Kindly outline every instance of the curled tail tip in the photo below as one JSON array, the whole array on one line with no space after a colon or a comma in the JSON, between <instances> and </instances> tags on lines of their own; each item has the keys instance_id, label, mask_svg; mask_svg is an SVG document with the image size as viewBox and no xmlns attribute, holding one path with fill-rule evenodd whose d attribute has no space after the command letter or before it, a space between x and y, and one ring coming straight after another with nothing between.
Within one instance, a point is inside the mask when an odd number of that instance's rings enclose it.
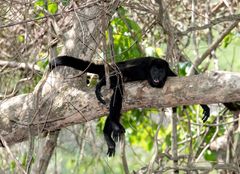
<instances>
[{"instance_id":1,"label":"curled tail tip","mask_svg":"<svg viewBox=\"0 0 240 174\"><path fill-rule=\"evenodd\" d=\"M52 71L56 66L55 67L52 61L50 61L48 65L48 71Z\"/></svg>"}]
</instances>

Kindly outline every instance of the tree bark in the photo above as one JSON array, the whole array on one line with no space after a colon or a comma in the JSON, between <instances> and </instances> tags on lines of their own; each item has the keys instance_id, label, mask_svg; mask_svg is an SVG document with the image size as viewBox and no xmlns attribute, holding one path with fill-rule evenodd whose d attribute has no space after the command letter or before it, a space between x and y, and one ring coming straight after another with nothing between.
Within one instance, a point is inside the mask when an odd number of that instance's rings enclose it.
<instances>
[{"instance_id":1,"label":"tree bark","mask_svg":"<svg viewBox=\"0 0 240 174\"><path fill-rule=\"evenodd\" d=\"M95 96L94 89L84 88L80 90L66 84L62 88L56 89L52 89L52 92L42 97L39 101L39 106L37 109L34 104L34 95L30 94L22 95L17 96L0 102L0 111L1 115L0 120L1 134L9 145L11 145L28 139L28 130L30 125L33 136L39 134L39 132L52 131L71 125L86 122L100 117L101 116L108 114L107 106L100 105ZM188 77L176 77L170 78L162 89L150 87L147 82L137 82L125 84L125 93L124 97L123 111L135 108L158 107L171 107L181 105L219 103L238 101L240 100L240 73L220 72L212 72Z\"/></svg>"}]
</instances>

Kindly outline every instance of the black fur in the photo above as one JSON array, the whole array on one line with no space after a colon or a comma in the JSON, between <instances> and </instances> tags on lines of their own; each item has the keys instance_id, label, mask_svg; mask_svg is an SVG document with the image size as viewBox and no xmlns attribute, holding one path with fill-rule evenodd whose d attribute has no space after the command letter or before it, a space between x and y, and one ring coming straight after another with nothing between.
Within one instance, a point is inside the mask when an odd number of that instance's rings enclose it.
<instances>
[{"instance_id":1,"label":"black fur","mask_svg":"<svg viewBox=\"0 0 240 174\"><path fill-rule=\"evenodd\" d=\"M125 131L124 127L120 123L121 112L122 106L123 92L123 88L122 83L125 82L140 81L147 80L149 84L153 87L160 88L164 86L165 82L169 76L176 76L176 74L169 68L169 64L164 60L159 58L149 57L142 57L144 58L139 58L117 63L116 70L110 73L110 88L113 89L113 94L111 98L110 107L110 111L109 116L106 120L103 132L104 132L104 136L108 146L108 150L107 154L112 157L115 153L115 144L121 137L121 136ZM104 65L98 65L72 57L68 56L61 56L52 60L49 64L50 70L54 69L57 66L67 66L83 71L98 74L100 80L95 89L96 96L101 103L106 104L101 94L101 87L106 85L106 80L105 76ZM205 122L208 118L210 113L210 108L206 105L201 105L204 111L203 121Z\"/></svg>"}]
</instances>

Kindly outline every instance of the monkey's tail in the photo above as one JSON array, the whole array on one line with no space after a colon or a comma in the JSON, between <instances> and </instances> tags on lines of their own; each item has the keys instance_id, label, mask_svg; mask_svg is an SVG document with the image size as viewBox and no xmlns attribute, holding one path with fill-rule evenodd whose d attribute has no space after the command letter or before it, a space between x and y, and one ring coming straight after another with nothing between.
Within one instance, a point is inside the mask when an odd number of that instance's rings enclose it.
<instances>
[{"instance_id":1,"label":"monkey's tail","mask_svg":"<svg viewBox=\"0 0 240 174\"><path fill-rule=\"evenodd\" d=\"M68 56L60 56L51 60L49 64L49 71L52 71L55 67L60 66L64 66L71 67L75 69L92 73L100 75L103 75L104 73L104 65L97 65L91 62L82 60L74 57Z\"/></svg>"}]
</instances>

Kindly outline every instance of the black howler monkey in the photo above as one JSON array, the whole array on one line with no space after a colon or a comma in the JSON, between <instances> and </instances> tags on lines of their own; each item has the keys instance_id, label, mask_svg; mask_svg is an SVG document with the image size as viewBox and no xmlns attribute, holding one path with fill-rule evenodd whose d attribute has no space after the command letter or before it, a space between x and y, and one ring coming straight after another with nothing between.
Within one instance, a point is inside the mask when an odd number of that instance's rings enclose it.
<instances>
[{"instance_id":1,"label":"black howler monkey","mask_svg":"<svg viewBox=\"0 0 240 174\"><path fill-rule=\"evenodd\" d=\"M169 64L164 60L159 58L149 57L143 57L139 58L117 63L116 63L118 71L113 72L115 73L110 73L110 88L113 89L113 94L111 98L110 105L110 111L109 115L106 120L103 132L104 132L104 136L108 146L108 150L107 154L112 157L115 153L115 142L119 140L121 136L125 131L124 127L120 124L121 108L122 110L123 88L122 83L125 82L140 81L147 80L149 84L153 87L160 88L164 86L165 82L169 76L176 76L176 74L169 68ZM50 70L54 69L57 66L66 66L70 67L86 72L94 73L99 75L100 80L96 87L95 94L96 92L96 96L101 103L105 104L105 102L102 98L101 91L102 86L106 85L106 82L104 65L97 65L93 63L72 57L68 56L59 56L51 61L49 64ZM204 111L203 112L204 116L202 118L204 122L208 119L210 112L210 108L206 105L201 105Z\"/></svg>"}]
</instances>

